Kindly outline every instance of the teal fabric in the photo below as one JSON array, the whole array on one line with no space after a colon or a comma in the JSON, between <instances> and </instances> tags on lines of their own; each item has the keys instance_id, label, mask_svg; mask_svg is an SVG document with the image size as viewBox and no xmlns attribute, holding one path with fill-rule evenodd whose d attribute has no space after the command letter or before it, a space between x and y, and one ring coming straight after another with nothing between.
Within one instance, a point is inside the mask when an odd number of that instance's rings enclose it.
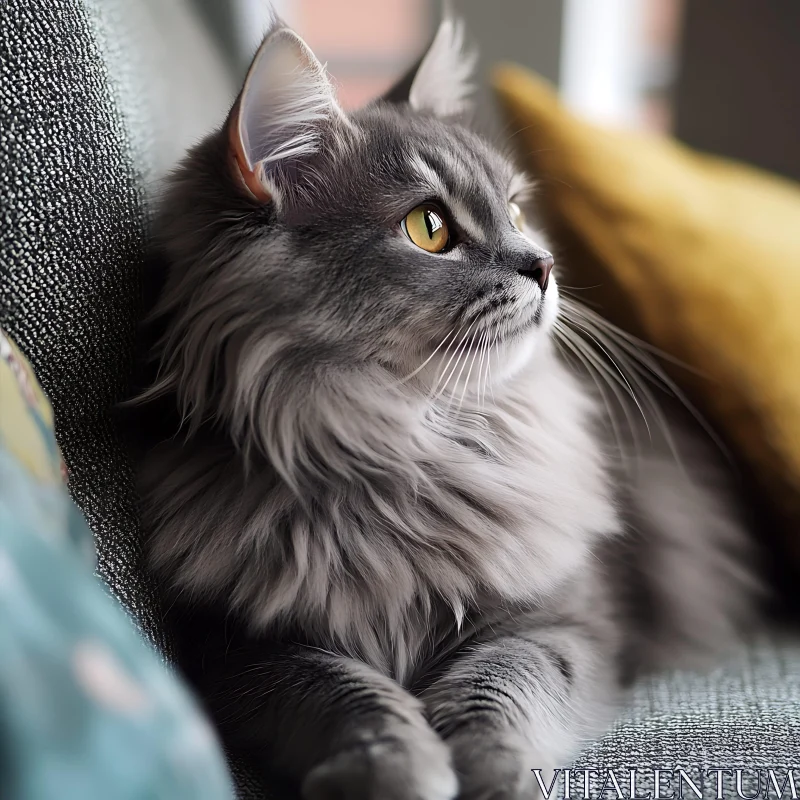
<instances>
[{"instance_id":1,"label":"teal fabric","mask_svg":"<svg viewBox=\"0 0 800 800\"><path fill-rule=\"evenodd\" d=\"M233 795L223 757L212 730L182 686L153 651L147 647L129 619L93 573L95 557L91 534L60 480L60 458L44 403L25 388L33 379L21 357L0 330L0 567L0 796L5 800L156 800L222 800ZM28 394L18 403L13 393L16 380L20 396Z\"/></svg>"}]
</instances>

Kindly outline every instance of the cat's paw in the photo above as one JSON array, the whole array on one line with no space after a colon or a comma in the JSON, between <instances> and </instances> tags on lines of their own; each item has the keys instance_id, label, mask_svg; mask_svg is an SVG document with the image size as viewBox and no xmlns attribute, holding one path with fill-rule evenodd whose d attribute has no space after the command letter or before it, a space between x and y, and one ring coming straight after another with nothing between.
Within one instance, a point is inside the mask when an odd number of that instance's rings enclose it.
<instances>
[{"instance_id":1,"label":"cat's paw","mask_svg":"<svg viewBox=\"0 0 800 800\"><path fill-rule=\"evenodd\" d=\"M519 737L512 734L475 731L471 733L463 733L447 740L460 786L459 800L533 800L542 796L531 768L544 766L531 763L530 747Z\"/></svg>"},{"instance_id":2,"label":"cat's paw","mask_svg":"<svg viewBox=\"0 0 800 800\"><path fill-rule=\"evenodd\" d=\"M333 756L312 769L303 782L302 793L304 800L454 800L458 791L457 779L451 766L449 749L434 733L416 729L400 736L395 734L368 739Z\"/></svg>"}]
</instances>

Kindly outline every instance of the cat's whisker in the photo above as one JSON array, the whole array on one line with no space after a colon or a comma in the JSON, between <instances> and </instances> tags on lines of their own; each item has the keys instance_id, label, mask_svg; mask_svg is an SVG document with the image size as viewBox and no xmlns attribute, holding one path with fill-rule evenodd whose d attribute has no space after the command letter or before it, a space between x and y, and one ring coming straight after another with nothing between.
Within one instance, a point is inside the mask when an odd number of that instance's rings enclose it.
<instances>
[{"instance_id":1,"label":"cat's whisker","mask_svg":"<svg viewBox=\"0 0 800 800\"><path fill-rule=\"evenodd\" d=\"M484 357L485 345L489 332L487 328L486 330L484 330L479 342L478 348L477 369L475 385L475 398L478 408L480 408L480 395L481 389L482 367Z\"/></svg>"},{"instance_id":2,"label":"cat's whisker","mask_svg":"<svg viewBox=\"0 0 800 800\"><path fill-rule=\"evenodd\" d=\"M572 306L567 310L573 313L572 321L588 335L612 362L619 371L622 364L627 371L627 377L637 388L654 418L673 456L680 465L680 455L663 412L658 402L641 378L643 371L640 363L629 354L621 350L618 344L604 331L595 318L586 314L581 314L582 308ZM644 416L644 412L637 400L640 410ZM669 389L662 381L662 387ZM611 352L617 359L612 358ZM655 374L660 379L661 375ZM595 316L600 319L599 315Z\"/></svg>"},{"instance_id":3,"label":"cat's whisker","mask_svg":"<svg viewBox=\"0 0 800 800\"><path fill-rule=\"evenodd\" d=\"M592 310L573 299L565 301L563 307L565 319L580 327L594 339L598 346L613 354L618 366L624 367L628 380L635 386L656 422L674 458L680 465L681 459L664 414L657 400L646 384L651 383L671 395L682 404L708 435L726 459L732 461L731 453L702 415L660 365L655 357L664 358L697 374L701 374L671 356L625 332Z\"/></svg>"},{"instance_id":4,"label":"cat's whisker","mask_svg":"<svg viewBox=\"0 0 800 800\"><path fill-rule=\"evenodd\" d=\"M396 381L395 385L401 385L420 373L447 341L447 340L456 335L457 328L453 327L426 359L414 370L402 378ZM447 349L445 347L445 353L449 347L449 344Z\"/></svg>"},{"instance_id":5,"label":"cat's whisker","mask_svg":"<svg viewBox=\"0 0 800 800\"><path fill-rule=\"evenodd\" d=\"M618 360L626 366L629 375L638 388L640 393L647 403L672 454L678 463L681 463L681 458L665 416L657 400L648 387L643 377L648 377L637 362L630 358L615 345L613 341L604 338L608 348L616 354ZM598 331L597 335L602 337L602 332Z\"/></svg>"},{"instance_id":6,"label":"cat's whisker","mask_svg":"<svg viewBox=\"0 0 800 800\"><path fill-rule=\"evenodd\" d=\"M634 402L639 410L643 420L649 436L652 441L652 433L644 409L637 396L626 374L612 355L611 348L604 345L597 333L581 323L572 322L592 339L614 368L624 383L628 394ZM636 381L635 377L631 376L635 383Z\"/></svg>"},{"instance_id":7,"label":"cat's whisker","mask_svg":"<svg viewBox=\"0 0 800 800\"><path fill-rule=\"evenodd\" d=\"M587 360L592 366L595 373L610 390L617 405L622 412L626 426L632 442L634 454L638 456L643 451L640 439L640 428L631 409L628 398L632 398L644 422L651 443L652 439L649 425L642 407L635 397L635 391L630 381L623 376L620 368L615 362L612 367L606 360L610 358L606 351L598 352L593 346L591 342L585 340L577 330L570 329L575 343L584 354ZM628 455L628 448L625 437L621 437L618 430L616 434L621 454L624 460ZM607 403L607 409L611 410L611 405Z\"/></svg>"},{"instance_id":8,"label":"cat's whisker","mask_svg":"<svg viewBox=\"0 0 800 800\"><path fill-rule=\"evenodd\" d=\"M620 329L600 316L586 309L579 309L590 314L593 322L611 338L617 342L617 346L625 351L631 359L633 369L646 380L662 388L682 404L715 444L718 449L728 461L733 462L733 458L727 447L701 413L674 381L669 376L655 357L665 359L676 365L688 370L699 377L707 377L701 371L695 370L679 360L653 347Z\"/></svg>"},{"instance_id":9,"label":"cat's whisker","mask_svg":"<svg viewBox=\"0 0 800 800\"><path fill-rule=\"evenodd\" d=\"M453 388L454 393L457 389L463 373L469 362L470 365L466 379L465 379L458 408L460 410L469 380L469 376L471 372L477 352L474 336L473 335L471 348L465 349L465 357L462 365L460 369ZM447 405L447 410L449 411L455 395L452 393ZM469 357L469 349L471 349L472 354L472 358Z\"/></svg>"},{"instance_id":10,"label":"cat's whisker","mask_svg":"<svg viewBox=\"0 0 800 800\"><path fill-rule=\"evenodd\" d=\"M459 350L457 359L444 384L441 390L437 395L435 399L437 399L445 394L448 390L451 381L456 375L456 373L464 358L468 353L468 347L464 341L459 346ZM458 381L457 377L454 384L453 391L457 387ZM450 404L453 400L451 395L447 408L449 409Z\"/></svg>"},{"instance_id":11,"label":"cat's whisker","mask_svg":"<svg viewBox=\"0 0 800 800\"><path fill-rule=\"evenodd\" d=\"M465 345L472 330L479 320L475 319L469 326L460 341L455 352L450 360L452 361L453 357L458 354L457 360L447 376L444 384L441 389L431 399L436 400L444 394L457 369L466 350ZM448 366L445 367L445 371L447 370L450 362L448 362ZM433 388L435 393L436 387Z\"/></svg>"},{"instance_id":12,"label":"cat's whisker","mask_svg":"<svg viewBox=\"0 0 800 800\"><path fill-rule=\"evenodd\" d=\"M439 373L436 381L428 396L430 398L434 395L446 373L449 368L452 361L458 351L459 342L455 349L454 349L444 367ZM444 354L448 353L455 342L455 337L450 342L445 349ZM463 325L456 330L456 338L463 328Z\"/></svg>"},{"instance_id":13,"label":"cat's whisker","mask_svg":"<svg viewBox=\"0 0 800 800\"><path fill-rule=\"evenodd\" d=\"M701 377L708 377L706 374L674 356L620 328L576 298L570 298L564 300L564 307L567 312L572 313L592 322L602 329L608 334L625 342L626 346L630 347L637 358L649 359L653 356L676 365ZM651 361L658 373L664 372L657 361ZM559 289L563 288L559 284Z\"/></svg>"},{"instance_id":14,"label":"cat's whisker","mask_svg":"<svg viewBox=\"0 0 800 800\"><path fill-rule=\"evenodd\" d=\"M493 384L491 378L491 360L495 344L496 344L500 334L500 329L496 327L494 336L489 348L487 360L488 387L492 397L492 401L495 402L495 397L493 389Z\"/></svg>"},{"instance_id":15,"label":"cat's whisker","mask_svg":"<svg viewBox=\"0 0 800 800\"><path fill-rule=\"evenodd\" d=\"M594 372L613 393L617 403L622 409L637 455L641 450L637 427L630 414L628 404L625 398L626 394L634 400L641 414L652 442L649 425L643 409L636 397L630 382L624 375L618 364L611 359L607 349L600 348L607 359L612 360L613 371L594 350L591 345L581 338L580 333L586 333L585 329L569 329L574 337L573 342L584 354L583 364L591 363ZM616 416L607 400L604 391L603 396L607 412L614 428L614 435L621 453L624 458L627 449L616 425ZM624 389L624 394L619 388ZM597 344L596 339L592 340Z\"/></svg>"},{"instance_id":16,"label":"cat's whisker","mask_svg":"<svg viewBox=\"0 0 800 800\"><path fill-rule=\"evenodd\" d=\"M473 353L469 369L466 376L459 401L457 413L461 410L467 390L474 365L481 348L483 340L486 335L485 329L482 333L477 346L473 348Z\"/></svg>"},{"instance_id":17,"label":"cat's whisker","mask_svg":"<svg viewBox=\"0 0 800 800\"><path fill-rule=\"evenodd\" d=\"M573 330L556 321L555 330L559 339L570 351L582 366L597 388L607 414L618 449L624 459L626 448L620 430L616 414L608 400L607 391L614 388L609 382L607 376L597 368L596 364L587 359L586 353L583 348L577 347L580 340ZM620 402L620 396L614 391L615 397ZM620 403L625 412L626 406Z\"/></svg>"},{"instance_id":18,"label":"cat's whisker","mask_svg":"<svg viewBox=\"0 0 800 800\"><path fill-rule=\"evenodd\" d=\"M483 402L486 403L487 392L490 388L491 384L491 361L495 340L497 333L496 328L493 334L492 334L487 342L486 357L486 364L484 377L483 396Z\"/></svg>"},{"instance_id":19,"label":"cat's whisker","mask_svg":"<svg viewBox=\"0 0 800 800\"><path fill-rule=\"evenodd\" d=\"M484 366L487 354L488 354L489 340L492 333L490 329L485 332L482 344L478 375L478 403L481 410L484 408L486 383L486 376L484 370Z\"/></svg>"}]
</instances>

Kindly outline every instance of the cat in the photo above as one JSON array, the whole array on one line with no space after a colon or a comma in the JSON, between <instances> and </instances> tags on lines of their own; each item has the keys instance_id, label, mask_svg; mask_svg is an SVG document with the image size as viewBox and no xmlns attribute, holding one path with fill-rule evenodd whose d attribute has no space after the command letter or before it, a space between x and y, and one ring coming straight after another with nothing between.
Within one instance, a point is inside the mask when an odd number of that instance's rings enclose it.
<instances>
[{"instance_id":1,"label":"cat","mask_svg":"<svg viewBox=\"0 0 800 800\"><path fill-rule=\"evenodd\" d=\"M416 69L402 87L354 112L343 112L324 68L301 38L275 16L224 126L193 148L169 181L157 224L161 287L152 317L161 328L151 355L159 370L139 401L154 408L166 432L140 461L139 476L149 565L173 611L184 609L188 670L230 746L250 752L263 768L293 780L307 800L346 797L380 800L530 798L537 788L532 770L561 767L608 724L626 684L647 670L687 663L725 649L757 620L763 594L758 559L734 473L704 428L666 399L647 438L634 420L617 440L593 386L556 347L557 342L592 366L600 356L574 335L599 321L559 292L554 261L541 232L526 221L531 185L507 157L460 122L469 109L472 59L463 49L463 25L447 15Z\"/></svg>"}]
</instances>

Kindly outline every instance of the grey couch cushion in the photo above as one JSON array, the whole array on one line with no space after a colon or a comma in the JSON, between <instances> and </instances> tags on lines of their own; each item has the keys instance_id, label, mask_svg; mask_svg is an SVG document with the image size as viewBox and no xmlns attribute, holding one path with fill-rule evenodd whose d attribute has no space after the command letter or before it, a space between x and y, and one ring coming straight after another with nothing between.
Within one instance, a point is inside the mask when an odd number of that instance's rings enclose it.
<instances>
[{"instance_id":1,"label":"grey couch cushion","mask_svg":"<svg viewBox=\"0 0 800 800\"><path fill-rule=\"evenodd\" d=\"M121 395L129 372L147 227L158 180L191 142L220 120L234 93L222 61L205 32L182 0L6 0L2 5L2 81L0 85L0 208L0 322L29 358L54 406L59 441L70 473L70 488L96 535L100 573L154 643L168 649L156 620L151 591L138 569L139 553L131 473L108 411Z\"/></svg>"},{"instance_id":2,"label":"grey couch cushion","mask_svg":"<svg viewBox=\"0 0 800 800\"><path fill-rule=\"evenodd\" d=\"M762 791L768 778L766 770L794 768L797 785L800 792L800 646L795 633L776 633L742 649L716 668L706 673L681 672L642 682L635 688L628 707L611 730L600 742L590 746L577 761L578 767L623 770L633 767L642 768L644 777L656 767L670 769L691 768L693 774L719 768L745 768L762 771ZM716 798L716 775L705 775L703 797ZM755 794L758 779L753 771L742 774L746 794ZM735 776L724 775L725 797L736 798ZM644 780L638 784L645 791L649 788Z\"/></svg>"},{"instance_id":3,"label":"grey couch cushion","mask_svg":"<svg viewBox=\"0 0 800 800\"><path fill-rule=\"evenodd\" d=\"M158 623L152 590L138 568L140 555L131 471L108 409L123 392L128 375L148 222L159 180L192 141L219 122L234 94L224 61L184 0L3 0L0 33L0 321L29 357L54 406L60 443L71 474L71 490L96 535L101 574L147 636L168 655L170 647ZM639 686L625 715L605 739L584 753L579 762L588 767L767 766L800 765L800 652L796 644L764 642L708 676L677 675ZM264 796L259 786L238 774L243 797Z\"/></svg>"}]
</instances>

